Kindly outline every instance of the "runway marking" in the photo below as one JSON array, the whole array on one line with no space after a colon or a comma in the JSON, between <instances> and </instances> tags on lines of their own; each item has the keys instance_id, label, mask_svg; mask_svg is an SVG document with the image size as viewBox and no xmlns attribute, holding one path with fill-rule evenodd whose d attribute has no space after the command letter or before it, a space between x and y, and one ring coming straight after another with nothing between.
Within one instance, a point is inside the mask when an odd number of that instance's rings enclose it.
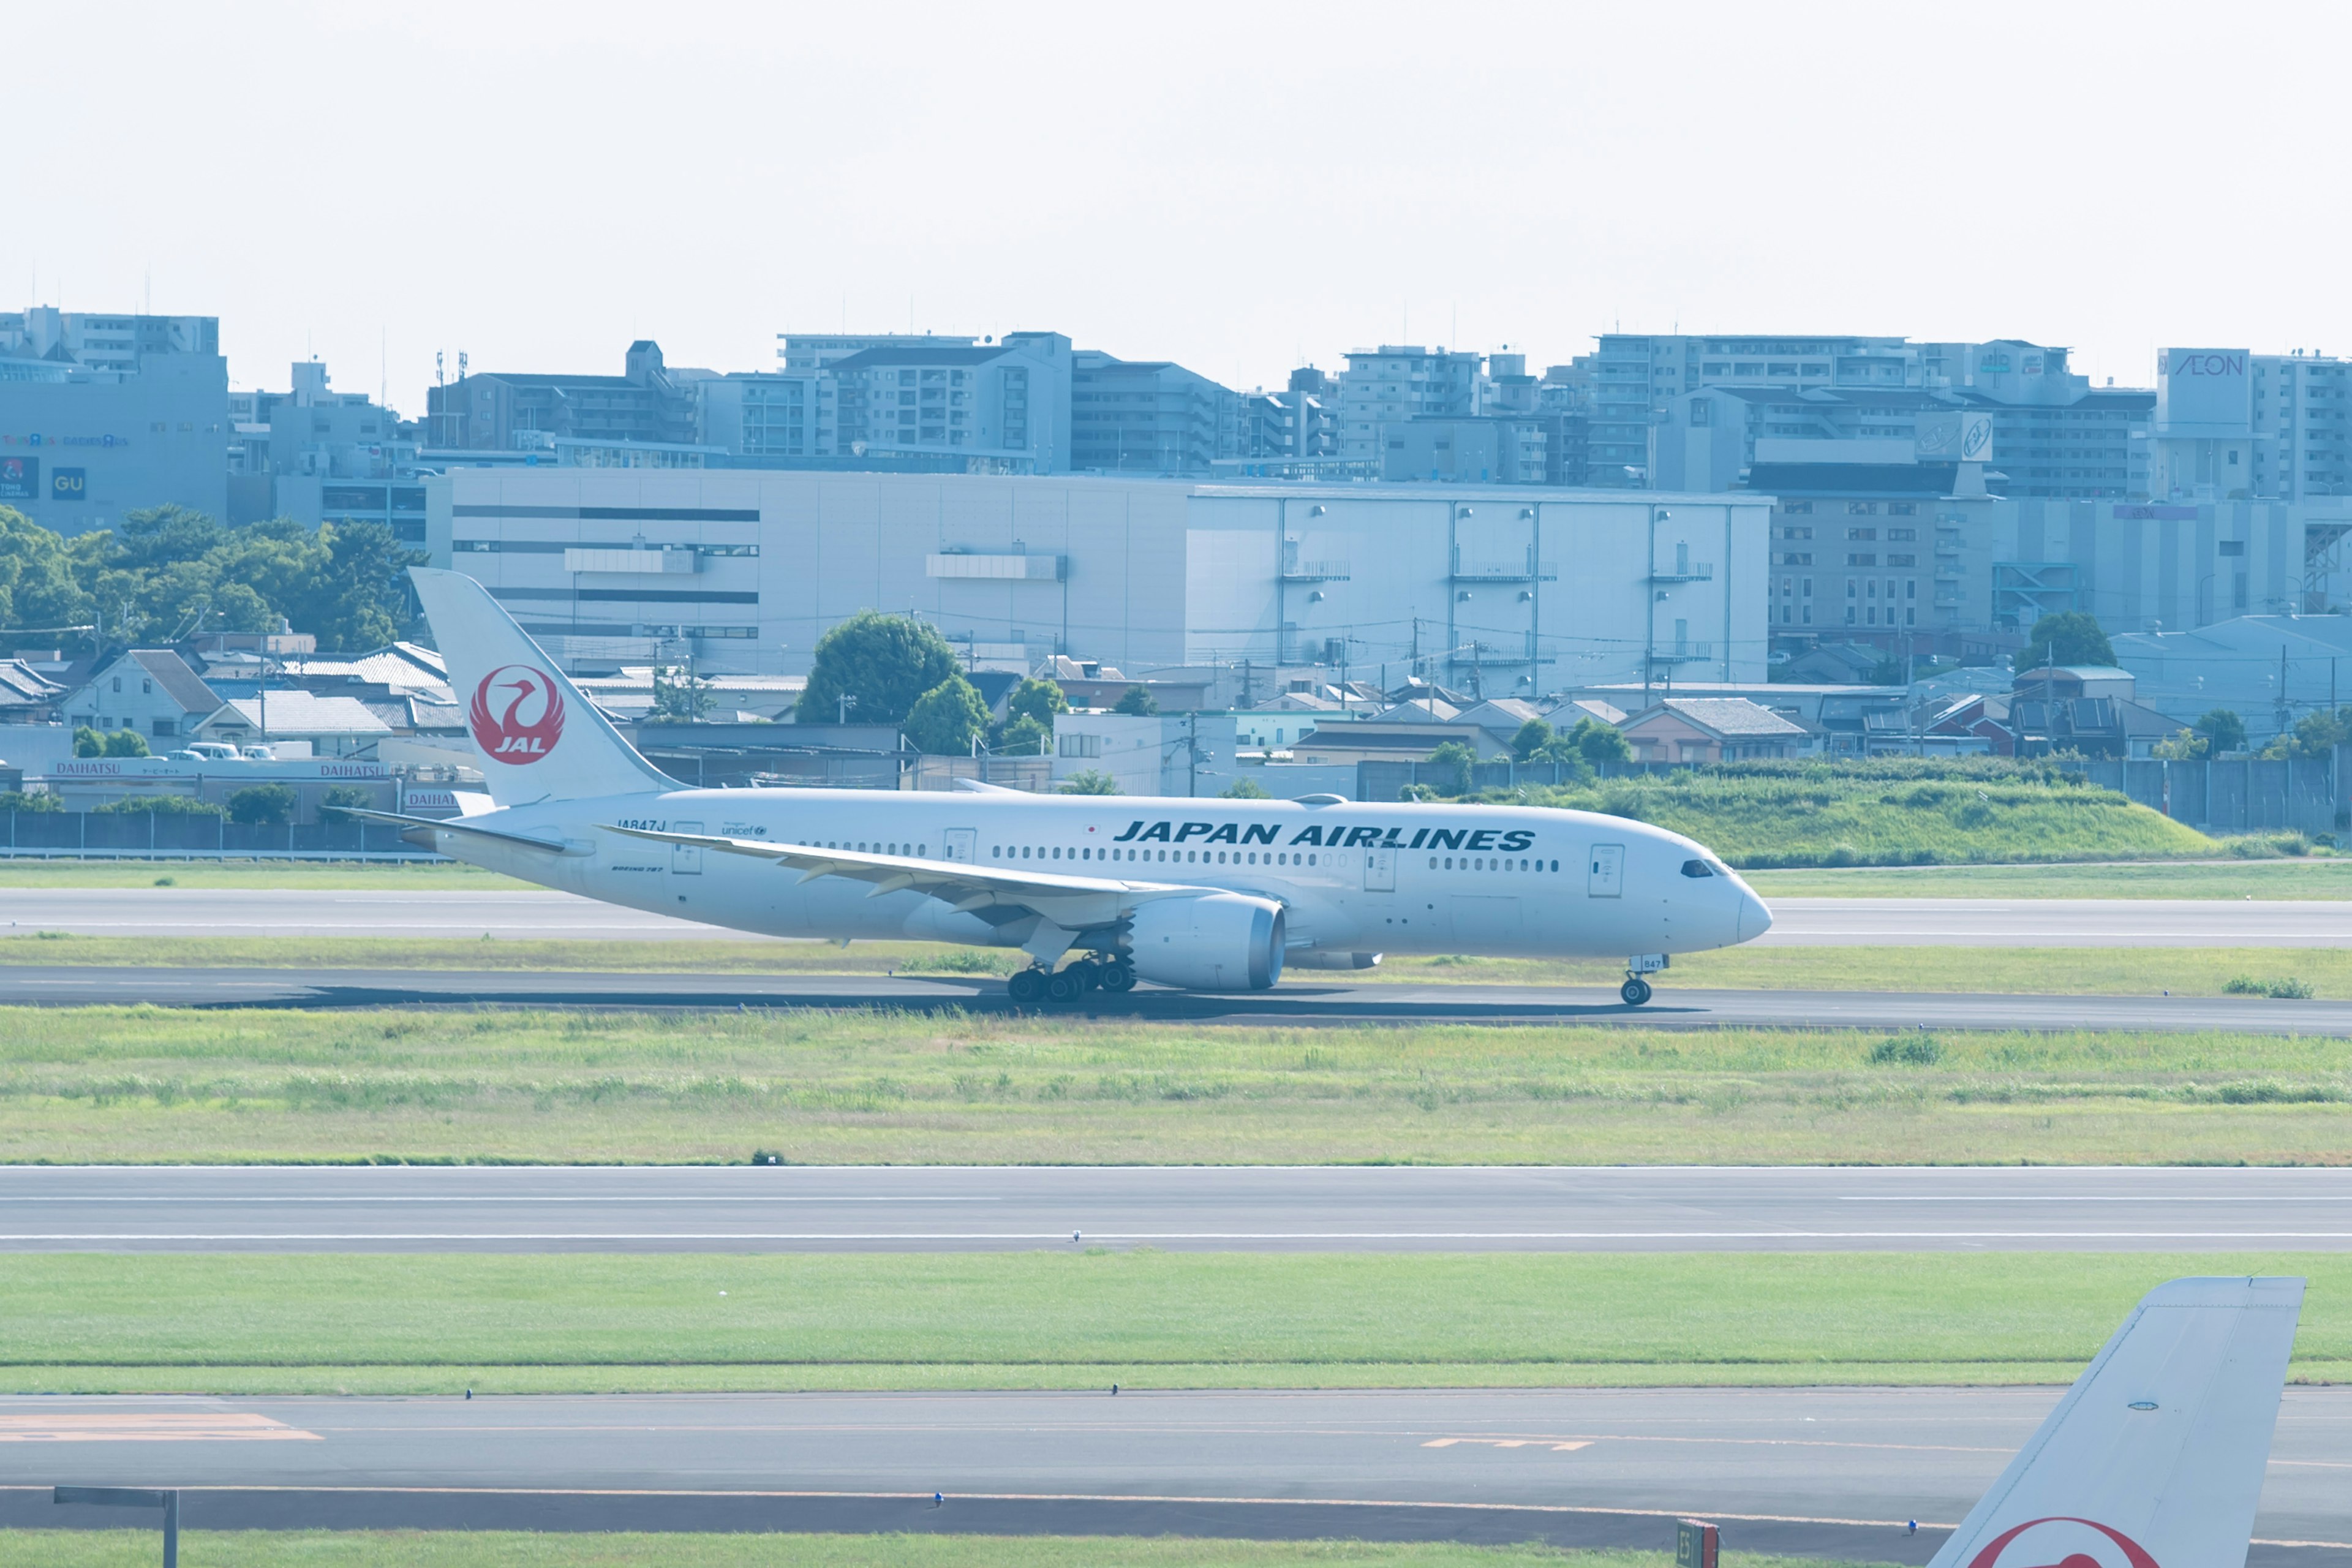
<instances>
[{"instance_id":1,"label":"runway marking","mask_svg":"<svg viewBox=\"0 0 2352 1568\"><path fill-rule=\"evenodd\" d=\"M135 1194L26 1194L16 1201L58 1204L127 1204L149 1207L166 1205L245 1206L310 1205L467 1204L557 1205L726 1204L883 1203L992 1204L1007 1201L1001 1195L925 1195L798 1194L421 1194L242 1196L146 1196Z\"/></svg>"},{"instance_id":2,"label":"runway marking","mask_svg":"<svg viewBox=\"0 0 2352 1568\"><path fill-rule=\"evenodd\" d=\"M1591 1446L1591 1439L1553 1442L1538 1439L1515 1438L1450 1437L1429 1440L1421 1446L1427 1448L1443 1448L1465 1444L1513 1449L1530 1447L1546 1447L1555 1452L1574 1451Z\"/></svg>"},{"instance_id":3,"label":"runway marking","mask_svg":"<svg viewBox=\"0 0 2352 1568\"><path fill-rule=\"evenodd\" d=\"M60 1413L33 1415L0 1415L0 1442L310 1440L322 1440L318 1434L294 1427L257 1413L119 1412Z\"/></svg>"}]
</instances>

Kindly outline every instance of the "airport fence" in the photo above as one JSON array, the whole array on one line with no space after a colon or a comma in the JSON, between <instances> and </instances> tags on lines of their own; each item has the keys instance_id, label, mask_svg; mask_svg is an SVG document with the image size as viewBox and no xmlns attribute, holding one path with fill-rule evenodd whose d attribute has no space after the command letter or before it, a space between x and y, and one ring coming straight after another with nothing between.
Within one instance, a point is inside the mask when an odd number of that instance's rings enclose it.
<instances>
[{"instance_id":1,"label":"airport fence","mask_svg":"<svg viewBox=\"0 0 2352 1568\"><path fill-rule=\"evenodd\" d=\"M242 858L405 861L442 859L438 854L404 842L395 826L351 820L275 824L236 823L223 816L140 812L11 811L0 813L5 819L5 845L0 853L9 858L163 859Z\"/></svg>"}]
</instances>

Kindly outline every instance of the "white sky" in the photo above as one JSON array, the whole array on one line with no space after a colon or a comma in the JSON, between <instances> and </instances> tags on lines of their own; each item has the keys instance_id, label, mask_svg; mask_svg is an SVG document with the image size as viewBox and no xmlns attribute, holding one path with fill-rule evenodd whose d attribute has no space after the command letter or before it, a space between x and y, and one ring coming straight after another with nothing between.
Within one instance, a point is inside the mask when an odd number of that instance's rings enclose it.
<instances>
[{"instance_id":1,"label":"white sky","mask_svg":"<svg viewBox=\"0 0 2352 1568\"><path fill-rule=\"evenodd\" d=\"M618 373L628 340L654 336L672 364L770 369L778 331L1055 331L1126 357L1166 357L1241 387L1385 340L1525 350L1536 365L1568 359L1601 331L1853 331L1963 339L2011 335L2075 347L2079 370L2150 385L2158 344L2352 350L2339 95L2352 8L2239 4L1625 5L119 5L0 0L10 67L0 118L0 300L217 315L236 385L284 386L288 363L315 352L344 391L377 391L420 415L436 347L484 369Z\"/></svg>"}]
</instances>

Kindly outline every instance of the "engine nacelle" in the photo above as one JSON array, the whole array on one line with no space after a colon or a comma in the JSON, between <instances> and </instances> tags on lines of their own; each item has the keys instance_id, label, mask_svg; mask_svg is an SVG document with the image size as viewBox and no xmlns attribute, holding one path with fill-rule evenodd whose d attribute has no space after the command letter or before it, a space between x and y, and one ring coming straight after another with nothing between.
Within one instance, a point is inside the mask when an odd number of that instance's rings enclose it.
<instances>
[{"instance_id":1,"label":"engine nacelle","mask_svg":"<svg viewBox=\"0 0 2352 1568\"><path fill-rule=\"evenodd\" d=\"M1286 934L1284 909L1276 901L1234 893L1216 893L1198 897L1154 899L1137 907L1129 931L1133 965L1139 977L1163 984L1204 991L1264 990L1280 979Z\"/></svg>"}]
</instances>

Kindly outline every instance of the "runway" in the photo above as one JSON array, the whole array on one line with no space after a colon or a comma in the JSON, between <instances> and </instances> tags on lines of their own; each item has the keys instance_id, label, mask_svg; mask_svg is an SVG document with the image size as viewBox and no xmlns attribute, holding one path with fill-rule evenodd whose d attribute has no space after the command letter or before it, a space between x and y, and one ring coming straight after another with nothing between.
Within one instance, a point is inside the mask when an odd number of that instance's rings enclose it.
<instances>
[{"instance_id":1,"label":"runway","mask_svg":"<svg viewBox=\"0 0 2352 1568\"><path fill-rule=\"evenodd\" d=\"M1122 997L1097 994L1054 1016L1205 1024L1328 1026L1460 1022L1626 1025L1654 1028L1726 1026L2217 1031L2295 1036L2352 1034L2352 1000L1679 989L1669 972L1649 1005L1627 1008L1611 988L1326 982L1291 977L1269 992L1217 994L1142 987ZM471 1005L665 1009L845 1008L993 1013L1012 1010L1001 980L956 976L745 975L641 972L156 968L87 965L0 965L0 1005L80 1005L137 1004L200 1007L352 1007Z\"/></svg>"},{"instance_id":2,"label":"runway","mask_svg":"<svg viewBox=\"0 0 2352 1568\"><path fill-rule=\"evenodd\" d=\"M718 1492L807 1530L866 1500L888 1528L919 1510L946 1516L917 1526L1017 1529L1061 1527L1084 1504L1115 1521L1121 1506L1181 1533L1239 1533L1271 1509L1305 1521L1288 1533L1349 1534L1347 1503L1464 1535L1501 1510L1586 1542L1632 1515L1713 1517L1731 1548L1788 1550L1794 1536L1842 1555L1923 1563L2056 1402L2060 1390L2045 1388L710 1395L478 1398L0 1398L0 1483L305 1489L467 1489L467 1495L407 1493L408 1518L467 1507L477 1522L498 1507L474 1489L512 1489L508 1523L562 1517L547 1492L592 1493L572 1506L587 1512L640 1492ZM2352 1390L2287 1389L2255 1531L2264 1542L2320 1543L2327 1557L2287 1553L2256 1561L2346 1561L2352 1522ZM0 1522L60 1521L44 1494L9 1493ZM205 1495L185 1502L190 1526L206 1522ZM708 1510L672 1506L680 1528Z\"/></svg>"},{"instance_id":3,"label":"runway","mask_svg":"<svg viewBox=\"0 0 2352 1568\"><path fill-rule=\"evenodd\" d=\"M0 894L0 931L52 931L95 936L303 936L589 941L777 941L551 891L210 889L23 889ZM1869 899L1784 898L1770 900L1776 921L1761 945L1920 945L2101 947L2194 946L2328 947L2352 945L2352 901L2281 900Z\"/></svg>"},{"instance_id":4,"label":"runway","mask_svg":"<svg viewBox=\"0 0 2352 1568\"><path fill-rule=\"evenodd\" d=\"M2352 1247L2352 1170L2172 1168L950 1167L0 1167L0 1251L256 1252L975 1252L1101 1246L1228 1251L1418 1251L2343 1250Z\"/></svg>"}]
</instances>

